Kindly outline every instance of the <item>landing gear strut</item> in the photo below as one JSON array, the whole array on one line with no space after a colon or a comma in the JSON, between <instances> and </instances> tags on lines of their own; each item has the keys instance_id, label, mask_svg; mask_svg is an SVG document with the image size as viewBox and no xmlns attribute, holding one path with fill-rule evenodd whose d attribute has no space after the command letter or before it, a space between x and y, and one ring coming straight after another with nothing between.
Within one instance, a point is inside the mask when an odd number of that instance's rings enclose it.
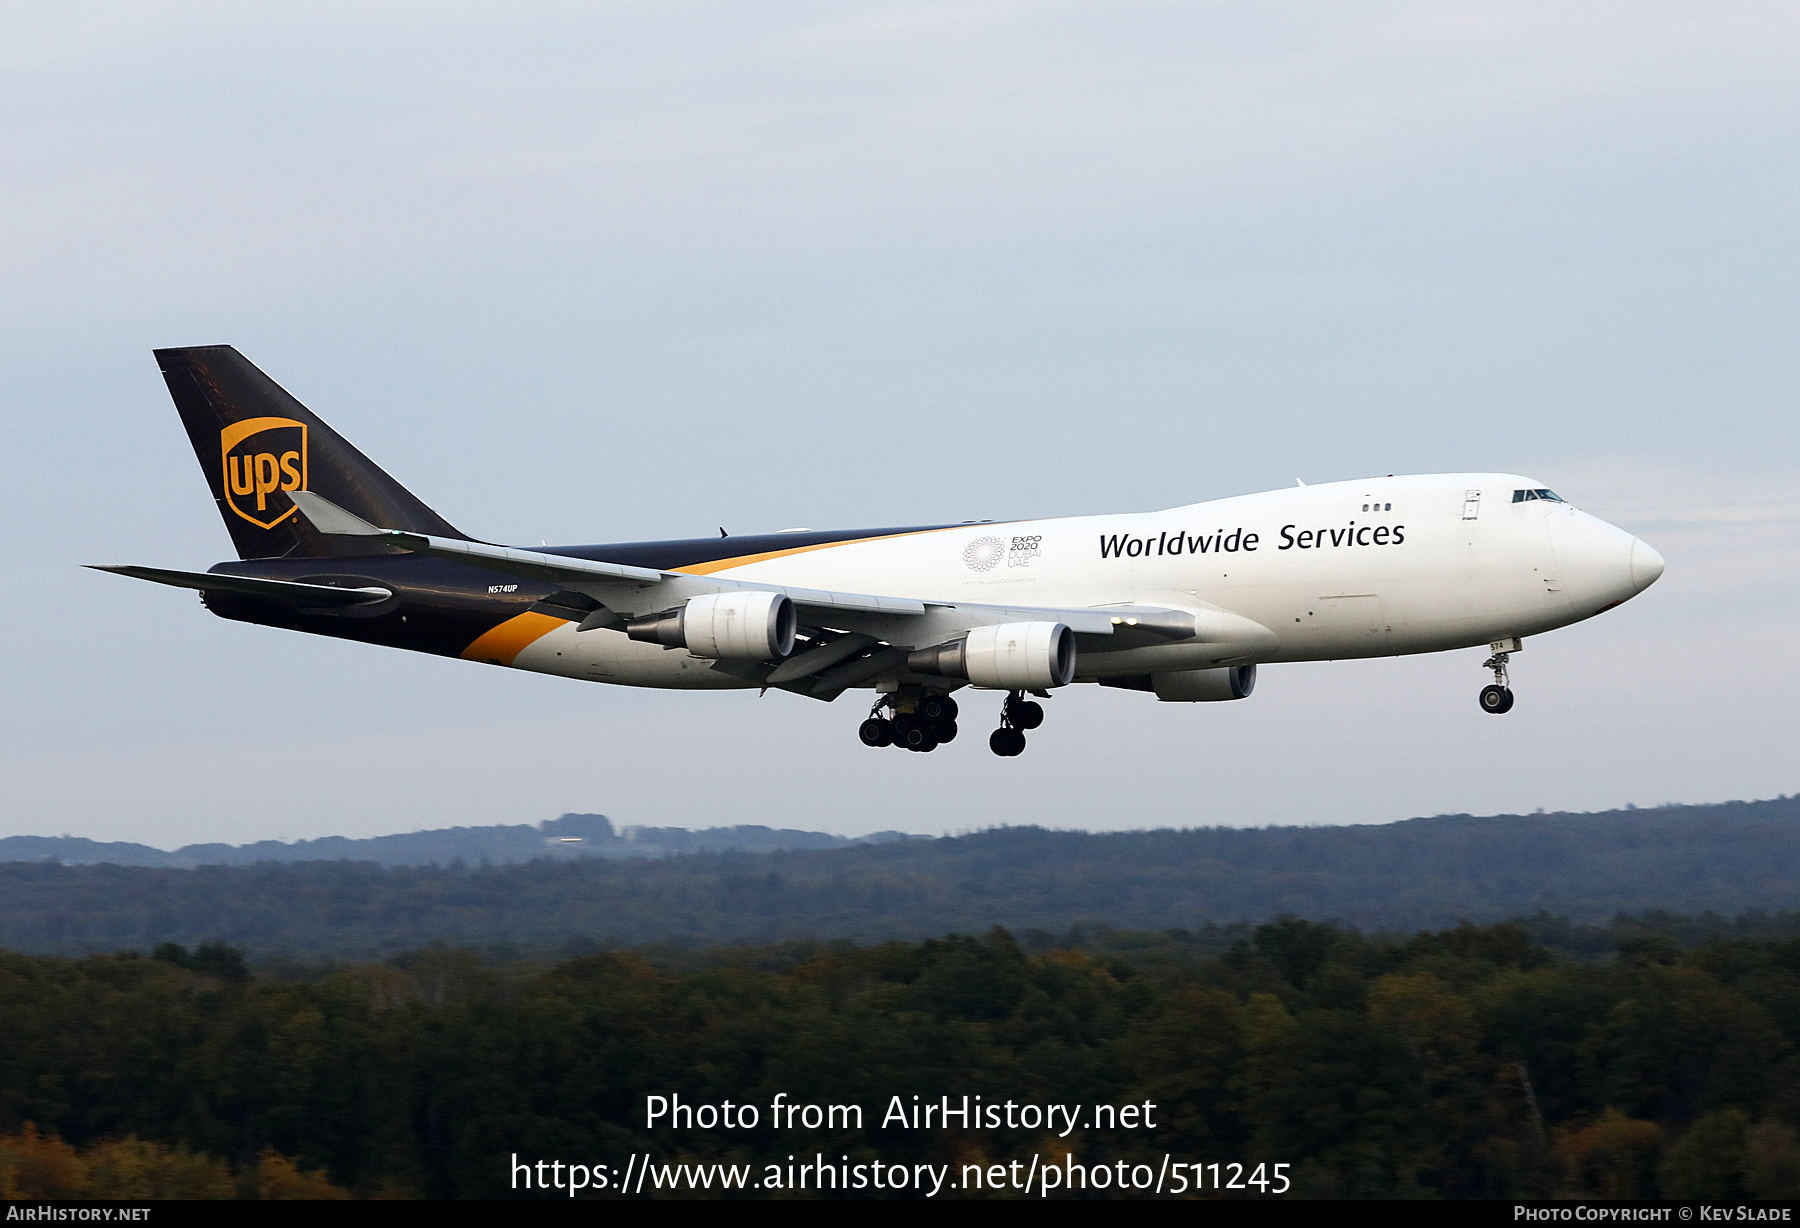
<instances>
[{"instance_id":1,"label":"landing gear strut","mask_svg":"<svg viewBox=\"0 0 1800 1228\"><path fill-rule=\"evenodd\" d=\"M1504 714L1512 708L1515 697L1510 689L1507 668L1510 652L1497 651L1483 663L1483 668L1492 670L1495 678L1494 684L1484 687L1480 693L1479 702L1483 711L1493 714Z\"/></svg>"},{"instance_id":2,"label":"landing gear strut","mask_svg":"<svg viewBox=\"0 0 1800 1228\"><path fill-rule=\"evenodd\" d=\"M917 752L930 752L940 745L954 740L958 731L956 723L958 708L955 701L946 694L926 692L907 696L897 693L880 697L871 709L869 717L859 726L859 737L864 744L871 747L895 746ZM892 717L883 717L883 709L891 709Z\"/></svg>"},{"instance_id":3,"label":"landing gear strut","mask_svg":"<svg viewBox=\"0 0 1800 1228\"><path fill-rule=\"evenodd\" d=\"M1004 757L1012 757L1022 754L1026 745L1024 731L1037 728L1043 723L1044 713L1041 704L1025 699L1022 692L1015 691L1009 693L1002 707L1001 726L990 735L989 744L994 754Z\"/></svg>"}]
</instances>

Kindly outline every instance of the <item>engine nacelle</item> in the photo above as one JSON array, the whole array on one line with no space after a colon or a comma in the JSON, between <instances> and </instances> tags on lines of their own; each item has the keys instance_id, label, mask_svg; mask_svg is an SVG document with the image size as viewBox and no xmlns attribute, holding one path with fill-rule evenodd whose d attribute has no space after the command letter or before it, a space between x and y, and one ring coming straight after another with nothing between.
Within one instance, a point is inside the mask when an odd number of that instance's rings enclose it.
<instances>
[{"instance_id":1,"label":"engine nacelle","mask_svg":"<svg viewBox=\"0 0 1800 1228\"><path fill-rule=\"evenodd\" d=\"M676 609L627 623L627 635L634 640L684 648L695 656L713 659L768 660L786 658L794 649L798 618L793 602L786 595L772 592L739 591L698 596Z\"/></svg>"},{"instance_id":2,"label":"engine nacelle","mask_svg":"<svg viewBox=\"0 0 1800 1228\"><path fill-rule=\"evenodd\" d=\"M1067 625L1051 622L1028 622L976 628L957 641L909 653L908 668L916 672L966 679L976 685L995 689L1041 691L1066 685L1074 678L1076 655L1074 636Z\"/></svg>"},{"instance_id":3,"label":"engine nacelle","mask_svg":"<svg viewBox=\"0 0 1800 1228\"><path fill-rule=\"evenodd\" d=\"M1237 700L1248 697L1254 689L1256 678L1256 664L1187 671L1156 672L1150 675L1151 688L1159 700L1170 702L1197 702Z\"/></svg>"},{"instance_id":4,"label":"engine nacelle","mask_svg":"<svg viewBox=\"0 0 1800 1228\"><path fill-rule=\"evenodd\" d=\"M1100 686L1154 692L1160 700L1170 702L1194 702L1225 701L1245 698L1253 692L1256 678L1256 665L1251 665L1182 671L1166 671L1149 674L1099 678Z\"/></svg>"}]
</instances>

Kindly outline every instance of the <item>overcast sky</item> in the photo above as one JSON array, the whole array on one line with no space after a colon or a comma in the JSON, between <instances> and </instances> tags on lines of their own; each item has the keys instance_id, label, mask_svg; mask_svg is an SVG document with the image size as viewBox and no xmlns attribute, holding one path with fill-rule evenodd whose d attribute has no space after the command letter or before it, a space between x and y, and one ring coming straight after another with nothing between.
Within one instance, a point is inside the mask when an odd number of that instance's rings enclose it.
<instances>
[{"instance_id":1,"label":"overcast sky","mask_svg":"<svg viewBox=\"0 0 1800 1228\"><path fill-rule=\"evenodd\" d=\"M9 578L0 830L154 843L359 835L600 811L625 824L763 823L843 831L1383 821L1436 812L1581 809L1773 795L1800 789L1795 611L1800 591L1800 428L1796 428L1800 11L1791 4L1526 3L414 4L9 6L0 54L1 517ZM854 737L866 700L675 694L600 687L223 622L187 594L77 569L84 562L205 568L231 551L149 350L231 342L460 528L489 540L568 542L1150 509L1280 486L1393 472L1519 470L1652 542L1669 560L1664 580L1617 612L1532 641L1513 665L1518 707L1502 720L1478 711L1481 653L1267 668L1246 703L1162 706L1143 694L1070 688L1019 760L990 756L980 710L957 743L929 756L864 750Z\"/></svg>"}]
</instances>

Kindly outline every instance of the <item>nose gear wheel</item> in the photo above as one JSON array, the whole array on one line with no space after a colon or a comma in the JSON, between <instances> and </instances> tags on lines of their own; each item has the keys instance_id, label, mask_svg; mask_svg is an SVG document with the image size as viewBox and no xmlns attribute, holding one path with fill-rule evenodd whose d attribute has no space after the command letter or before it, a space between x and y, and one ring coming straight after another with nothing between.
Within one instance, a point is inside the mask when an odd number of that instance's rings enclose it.
<instances>
[{"instance_id":1,"label":"nose gear wheel","mask_svg":"<svg viewBox=\"0 0 1800 1228\"><path fill-rule=\"evenodd\" d=\"M1501 652L1491 656L1483 664L1483 668L1493 670L1495 680L1493 684L1483 688L1478 701L1483 711L1492 714L1504 714L1513 707L1514 697L1509 685L1508 670L1509 653Z\"/></svg>"}]
</instances>

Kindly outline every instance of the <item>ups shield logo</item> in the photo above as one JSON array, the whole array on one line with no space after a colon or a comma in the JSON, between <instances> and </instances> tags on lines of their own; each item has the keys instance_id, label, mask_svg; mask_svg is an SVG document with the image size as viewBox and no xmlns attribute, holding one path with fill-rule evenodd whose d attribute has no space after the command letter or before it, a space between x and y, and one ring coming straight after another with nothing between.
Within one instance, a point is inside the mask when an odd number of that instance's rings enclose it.
<instances>
[{"instance_id":1,"label":"ups shield logo","mask_svg":"<svg viewBox=\"0 0 1800 1228\"><path fill-rule=\"evenodd\" d=\"M262 528L271 529L297 511L284 492L307 489L307 427L302 423L281 417L261 417L230 424L221 433L221 456L223 487L228 505L235 514Z\"/></svg>"}]
</instances>

